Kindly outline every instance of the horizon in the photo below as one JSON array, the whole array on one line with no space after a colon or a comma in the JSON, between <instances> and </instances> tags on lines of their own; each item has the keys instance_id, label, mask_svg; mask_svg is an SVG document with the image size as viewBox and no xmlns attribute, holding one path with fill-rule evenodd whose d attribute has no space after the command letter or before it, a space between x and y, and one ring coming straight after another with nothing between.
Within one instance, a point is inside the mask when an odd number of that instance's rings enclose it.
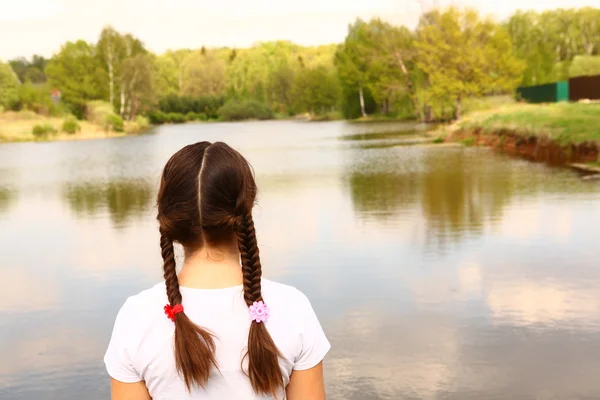
<instances>
[{"instance_id":1,"label":"horizon","mask_svg":"<svg viewBox=\"0 0 600 400\"><path fill-rule=\"evenodd\" d=\"M149 51L160 54L168 50L208 48L248 48L257 43L281 40L304 46L330 45L342 42L346 35L348 25L358 18L366 20L378 17L391 23L414 29L423 8L454 6L476 8L481 14L493 16L497 20L503 20L519 9L539 11L550 9L600 6L600 0L549 0L542 3L536 0L510 0L490 4L485 0L361 0L350 4L340 0L306 0L302 3L286 4L273 0L258 0L251 3L243 0L227 0L204 7L200 1L181 0L175 5L159 0L148 0L141 6L139 0L93 0L85 3L73 0L24 0L6 6L0 17L0 36L20 39L5 41L0 49L0 61L23 57L29 59L35 54L48 58L57 53L65 42L80 40L95 43L102 29L108 25L123 33L130 33L140 39Z\"/></svg>"}]
</instances>

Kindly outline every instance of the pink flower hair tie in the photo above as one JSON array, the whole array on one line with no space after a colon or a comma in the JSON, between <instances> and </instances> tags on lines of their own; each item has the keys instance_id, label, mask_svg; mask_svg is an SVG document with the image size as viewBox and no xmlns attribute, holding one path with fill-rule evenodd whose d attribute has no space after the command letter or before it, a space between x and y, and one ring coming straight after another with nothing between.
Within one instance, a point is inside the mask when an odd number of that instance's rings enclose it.
<instances>
[{"instance_id":1,"label":"pink flower hair tie","mask_svg":"<svg viewBox=\"0 0 600 400\"><path fill-rule=\"evenodd\" d=\"M181 304L174 305L176 306L170 306L172 305L168 304L164 306L164 311L168 318L175 322L175 315L185 310Z\"/></svg>"},{"instance_id":2,"label":"pink flower hair tie","mask_svg":"<svg viewBox=\"0 0 600 400\"><path fill-rule=\"evenodd\" d=\"M270 311L267 305L262 302L264 301L255 301L249 308L249 312L251 320L258 323L262 322L266 322L269 316Z\"/></svg>"}]
</instances>

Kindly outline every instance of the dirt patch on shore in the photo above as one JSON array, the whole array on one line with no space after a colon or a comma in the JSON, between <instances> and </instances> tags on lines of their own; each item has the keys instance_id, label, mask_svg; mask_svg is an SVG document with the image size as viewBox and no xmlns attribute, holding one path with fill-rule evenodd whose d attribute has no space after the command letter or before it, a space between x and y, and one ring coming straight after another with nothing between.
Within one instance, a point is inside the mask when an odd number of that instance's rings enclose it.
<instances>
[{"instance_id":1,"label":"dirt patch on shore","mask_svg":"<svg viewBox=\"0 0 600 400\"><path fill-rule=\"evenodd\" d=\"M595 142L586 142L577 144L561 145L554 141L548 138L536 136L524 136L509 130L500 130L490 133L488 132L484 133L480 130L460 130L453 132L449 139L451 141L462 141L471 139L474 145L491 147L510 155L521 157L532 161L548 163L554 165L562 165L574 163L591 163L600 161L600 144Z\"/></svg>"}]
</instances>

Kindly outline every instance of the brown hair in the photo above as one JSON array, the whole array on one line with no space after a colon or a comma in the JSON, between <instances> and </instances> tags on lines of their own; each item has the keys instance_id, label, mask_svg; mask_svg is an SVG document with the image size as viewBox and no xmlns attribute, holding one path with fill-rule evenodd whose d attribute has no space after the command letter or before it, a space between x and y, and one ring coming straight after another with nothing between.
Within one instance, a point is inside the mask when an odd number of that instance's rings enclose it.
<instances>
[{"instance_id":1,"label":"brown hair","mask_svg":"<svg viewBox=\"0 0 600 400\"><path fill-rule=\"evenodd\" d=\"M224 143L199 142L185 147L173 155L164 167L158 197L158 216L165 282L169 304L174 306L182 302L176 270L173 247L173 242L178 242L185 247L198 248L207 243L216 245L237 239L242 264L244 299L248 306L262 299L261 288L261 265L252 215L252 208L256 198L257 188L250 165L242 155ZM177 370L183 378L188 389L195 385L205 388L213 365L218 370L215 354L215 344L212 334L192 322L182 311L175 316L174 350ZM256 394L276 395L284 387L282 374L278 362L279 352L264 324L252 321L249 332L247 349L248 365L247 375Z\"/></svg>"}]
</instances>

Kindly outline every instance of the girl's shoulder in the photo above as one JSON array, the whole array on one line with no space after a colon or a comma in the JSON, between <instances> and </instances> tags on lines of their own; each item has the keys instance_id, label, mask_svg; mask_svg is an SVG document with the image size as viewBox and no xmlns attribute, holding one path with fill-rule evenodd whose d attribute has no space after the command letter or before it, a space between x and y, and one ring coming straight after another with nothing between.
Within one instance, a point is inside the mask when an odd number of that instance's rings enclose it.
<instances>
[{"instance_id":1,"label":"girl's shoulder","mask_svg":"<svg viewBox=\"0 0 600 400\"><path fill-rule=\"evenodd\" d=\"M262 294L265 301L272 310L282 309L287 313L296 313L297 316L312 314L313 310L310 302L307 296L298 289L292 286L276 282L262 278Z\"/></svg>"}]
</instances>

